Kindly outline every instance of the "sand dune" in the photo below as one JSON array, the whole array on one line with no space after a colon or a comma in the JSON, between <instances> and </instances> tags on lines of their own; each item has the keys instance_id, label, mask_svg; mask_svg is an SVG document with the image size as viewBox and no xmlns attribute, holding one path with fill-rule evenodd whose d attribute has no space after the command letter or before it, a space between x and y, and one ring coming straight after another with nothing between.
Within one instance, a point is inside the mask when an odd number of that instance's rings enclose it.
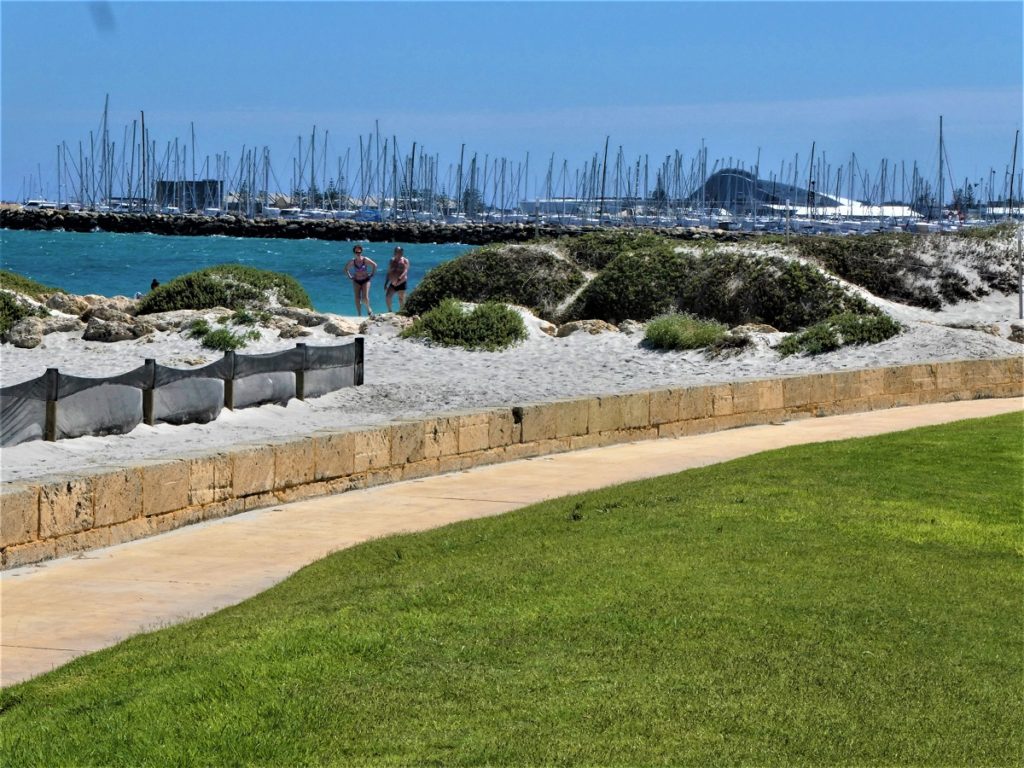
<instances>
[{"instance_id":1,"label":"sand dune","mask_svg":"<svg viewBox=\"0 0 1024 768\"><path fill-rule=\"evenodd\" d=\"M540 322L526 314L531 330L528 341L504 352L470 352L395 338L394 328L384 322L367 328L365 346L365 385L302 402L223 412L216 421L203 425L141 425L127 435L26 443L2 450L2 480L13 481L99 466L114 466L145 458L163 458L308 434L320 430L375 424L438 413L663 387L695 385L818 371L846 370L904 363L1020 355L1024 347L1006 338L1017 315L1017 296L992 294L983 301L931 312L869 297L906 326L905 332L880 344L847 348L815 357L782 357L772 348L784 334L755 334L755 344L736 355L712 358L702 351L660 352L643 347L641 333L579 333L555 339L540 330ZM181 367L220 357L179 332L159 332L138 340L111 343L83 342L77 332L47 334L42 346L28 350L2 345L2 380L5 385L39 376L48 367L57 367L64 373L99 377L129 370L148 358ZM245 352L262 352L291 347L295 341L278 339L276 331L267 330ZM318 326L303 341L314 346L340 343ZM949 325L982 325L1002 335Z\"/></svg>"}]
</instances>

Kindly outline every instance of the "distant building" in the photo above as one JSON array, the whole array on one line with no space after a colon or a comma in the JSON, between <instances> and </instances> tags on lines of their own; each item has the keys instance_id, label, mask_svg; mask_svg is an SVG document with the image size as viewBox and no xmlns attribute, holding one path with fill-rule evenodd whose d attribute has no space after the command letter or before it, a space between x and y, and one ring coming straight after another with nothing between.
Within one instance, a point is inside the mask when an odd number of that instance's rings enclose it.
<instances>
[{"instance_id":1,"label":"distant building","mask_svg":"<svg viewBox=\"0 0 1024 768\"><path fill-rule=\"evenodd\" d=\"M916 218L920 216L910 206L898 203L871 204L834 194L824 194L815 188L815 181L810 182L810 189L791 184L757 178L750 172L738 169L722 169L708 177L703 187L703 195L700 189L690 195L686 202L689 206L711 209L724 209L736 215L749 215L753 213L786 213L801 216L841 216L851 218L885 217L904 218Z\"/></svg>"}]
</instances>

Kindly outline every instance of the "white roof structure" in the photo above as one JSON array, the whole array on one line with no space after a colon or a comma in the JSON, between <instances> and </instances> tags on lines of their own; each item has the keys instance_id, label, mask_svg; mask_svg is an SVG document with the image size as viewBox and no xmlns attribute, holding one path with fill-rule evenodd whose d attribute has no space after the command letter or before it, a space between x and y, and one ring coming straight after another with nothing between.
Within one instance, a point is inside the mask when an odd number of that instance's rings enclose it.
<instances>
[{"instance_id":1,"label":"white roof structure","mask_svg":"<svg viewBox=\"0 0 1024 768\"><path fill-rule=\"evenodd\" d=\"M868 205L856 200L829 195L828 200L838 202L838 206L828 205L820 205L812 206L789 204L788 209L794 216L809 217L813 216L820 217L839 216L845 218L878 218L921 219L921 215L909 206L903 205ZM764 206L783 212L787 210L787 205L769 205Z\"/></svg>"}]
</instances>

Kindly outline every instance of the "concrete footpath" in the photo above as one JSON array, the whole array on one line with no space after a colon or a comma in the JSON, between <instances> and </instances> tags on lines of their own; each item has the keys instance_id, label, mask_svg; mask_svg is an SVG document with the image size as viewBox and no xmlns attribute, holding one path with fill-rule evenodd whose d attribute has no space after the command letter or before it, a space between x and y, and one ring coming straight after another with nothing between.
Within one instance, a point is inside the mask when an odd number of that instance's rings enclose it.
<instances>
[{"instance_id":1,"label":"concrete footpath","mask_svg":"<svg viewBox=\"0 0 1024 768\"><path fill-rule=\"evenodd\" d=\"M233 605L274 585L303 566L337 550L389 534L422 530L468 519L494 515L551 498L716 463L760 452L800 444L861 437L966 419L1024 410L1024 398L942 403L750 427L702 435L627 444L528 459L272 507L180 529L162 535L0 573L0 684L5 686L43 673L76 657L112 645L129 636L199 616Z\"/></svg>"}]
</instances>

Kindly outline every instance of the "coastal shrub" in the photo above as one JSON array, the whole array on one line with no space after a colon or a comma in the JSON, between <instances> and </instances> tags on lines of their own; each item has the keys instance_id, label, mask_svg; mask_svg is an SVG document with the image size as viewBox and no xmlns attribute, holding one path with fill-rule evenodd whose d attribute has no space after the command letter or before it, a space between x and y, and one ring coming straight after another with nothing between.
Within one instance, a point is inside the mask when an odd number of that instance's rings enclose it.
<instances>
[{"instance_id":1,"label":"coastal shrub","mask_svg":"<svg viewBox=\"0 0 1024 768\"><path fill-rule=\"evenodd\" d=\"M706 253L694 259L688 272L678 287L676 299L679 310L718 320L732 326L750 323L764 323L785 331L796 330L823 320L832 315L848 311L871 315L878 311L861 297L851 293L812 265L776 257L718 250Z\"/></svg>"},{"instance_id":2,"label":"coastal shrub","mask_svg":"<svg viewBox=\"0 0 1024 768\"><path fill-rule=\"evenodd\" d=\"M557 242L558 246L578 265L583 269L593 271L601 270L620 254L629 251L661 249L669 244L668 240L653 233L633 230L601 230L580 235L560 238Z\"/></svg>"},{"instance_id":3,"label":"coastal shrub","mask_svg":"<svg viewBox=\"0 0 1024 768\"><path fill-rule=\"evenodd\" d=\"M202 338L209 334L212 329L209 323L206 319L201 318L193 321L190 325L188 331L189 338Z\"/></svg>"},{"instance_id":4,"label":"coastal shrub","mask_svg":"<svg viewBox=\"0 0 1024 768\"><path fill-rule=\"evenodd\" d=\"M295 279L285 274L238 265L229 264L212 267L180 276L156 288L139 301L137 313L141 315L183 309L207 309L220 306L235 310L255 311L265 308L274 301L282 305L308 308L312 306L307 293Z\"/></svg>"},{"instance_id":5,"label":"coastal shrub","mask_svg":"<svg viewBox=\"0 0 1024 768\"><path fill-rule=\"evenodd\" d=\"M260 335L257 331L253 330L242 333L236 333L226 328L220 328L208 331L201 339L202 346L209 349L221 351L233 351L245 347L249 341L259 340Z\"/></svg>"},{"instance_id":6,"label":"coastal shrub","mask_svg":"<svg viewBox=\"0 0 1024 768\"><path fill-rule=\"evenodd\" d=\"M589 319L599 319L616 324L627 319L643 321L677 308L675 300L678 287L691 267L694 257L675 252L670 242L662 238L643 240L637 247L615 256L580 293L563 314L562 321Z\"/></svg>"},{"instance_id":7,"label":"coastal shrub","mask_svg":"<svg viewBox=\"0 0 1024 768\"><path fill-rule=\"evenodd\" d=\"M0 290L0 338L5 338L9 330L23 318L32 316L47 317L50 313L46 308L40 305L31 305L22 298L20 292L16 293Z\"/></svg>"},{"instance_id":8,"label":"coastal shrub","mask_svg":"<svg viewBox=\"0 0 1024 768\"><path fill-rule=\"evenodd\" d=\"M861 298L848 292L814 266L779 257L703 248L696 252L677 252L667 239L656 244L620 255L607 265L582 291L565 313L563 321L593 318L615 323L628 319L646 321L659 315L675 311L710 319L733 326L749 323L767 323L781 330L796 330L847 310L869 315L877 311Z\"/></svg>"},{"instance_id":9,"label":"coastal shrub","mask_svg":"<svg viewBox=\"0 0 1024 768\"><path fill-rule=\"evenodd\" d=\"M798 253L838 276L868 290L877 296L902 303L933 310L941 309L943 305L976 300L996 291L1011 293L1016 292L1017 272L1014 243L1015 229L1013 223L990 227L966 229L942 235L918 235L886 233L841 237L831 236L798 237L793 241Z\"/></svg>"},{"instance_id":10,"label":"coastal shrub","mask_svg":"<svg viewBox=\"0 0 1024 768\"><path fill-rule=\"evenodd\" d=\"M212 328L206 319L198 318L191 323L187 332L189 338L198 339L203 347L214 350L225 351L232 351L245 347L250 340L257 340L261 337L258 331L252 330L241 333L236 333L227 328Z\"/></svg>"},{"instance_id":11,"label":"coastal shrub","mask_svg":"<svg viewBox=\"0 0 1024 768\"><path fill-rule=\"evenodd\" d=\"M931 280L935 267L919 254L915 246L922 241L909 234L891 233L878 233L856 236L803 236L792 239L799 256L819 264L830 272L880 297L906 304L936 310L942 307L942 297Z\"/></svg>"},{"instance_id":12,"label":"coastal shrub","mask_svg":"<svg viewBox=\"0 0 1024 768\"><path fill-rule=\"evenodd\" d=\"M835 350L845 346L880 343L896 335L901 331L901 325L885 314L863 315L847 312L833 316L802 331L788 336L776 348L783 357L801 353L809 355L815 355Z\"/></svg>"},{"instance_id":13,"label":"coastal shrub","mask_svg":"<svg viewBox=\"0 0 1024 768\"><path fill-rule=\"evenodd\" d=\"M962 240L975 241L1002 240L1009 240L1014 238L1019 225L1012 221L1006 221L1001 223L983 227L971 227L958 230L953 233L954 237Z\"/></svg>"},{"instance_id":14,"label":"coastal shrub","mask_svg":"<svg viewBox=\"0 0 1024 768\"><path fill-rule=\"evenodd\" d=\"M262 311L252 312L247 309L243 308L235 311L231 316L223 316L218 319L218 322L223 325L227 324L252 326L259 325L264 325L268 323L272 316L268 311Z\"/></svg>"},{"instance_id":15,"label":"coastal shrub","mask_svg":"<svg viewBox=\"0 0 1024 768\"><path fill-rule=\"evenodd\" d=\"M644 340L647 346L655 349L668 350L683 350L710 347L721 342L728 333L728 326L715 321L702 320L689 314L667 314L653 319L646 325Z\"/></svg>"},{"instance_id":16,"label":"coastal shrub","mask_svg":"<svg viewBox=\"0 0 1024 768\"><path fill-rule=\"evenodd\" d=\"M0 270L0 289L27 296L39 301L54 293L67 293L63 289L45 285L22 275L6 270Z\"/></svg>"},{"instance_id":17,"label":"coastal shrub","mask_svg":"<svg viewBox=\"0 0 1024 768\"><path fill-rule=\"evenodd\" d=\"M16 297L6 291L0 291L0 336L6 335L9 330L22 319L32 313L30 308L22 302L18 301Z\"/></svg>"},{"instance_id":18,"label":"coastal shrub","mask_svg":"<svg viewBox=\"0 0 1024 768\"><path fill-rule=\"evenodd\" d=\"M551 318L559 304L584 282L584 275L575 265L558 255L552 248L533 245L492 245L478 249L431 269L409 295L402 313L408 315L422 314L437 306L446 298L476 303L494 301L530 307L543 317Z\"/></svg>"},{"instance_id":19,"label":"coastal shrub","mask_svg":"<svg viewBox=\"0 0 1024 768\"><path fill-rule=\"evenodd\" d=\"M453 299L444 299L438 306L426 312L400 334L404 338L422 338L441 345L492 351L504 349L527 338L527 331L522 318L518 312L499 302L486 302L477 306L470 312L465 311L459 302Z\"/></svg>"}]
</instances>

